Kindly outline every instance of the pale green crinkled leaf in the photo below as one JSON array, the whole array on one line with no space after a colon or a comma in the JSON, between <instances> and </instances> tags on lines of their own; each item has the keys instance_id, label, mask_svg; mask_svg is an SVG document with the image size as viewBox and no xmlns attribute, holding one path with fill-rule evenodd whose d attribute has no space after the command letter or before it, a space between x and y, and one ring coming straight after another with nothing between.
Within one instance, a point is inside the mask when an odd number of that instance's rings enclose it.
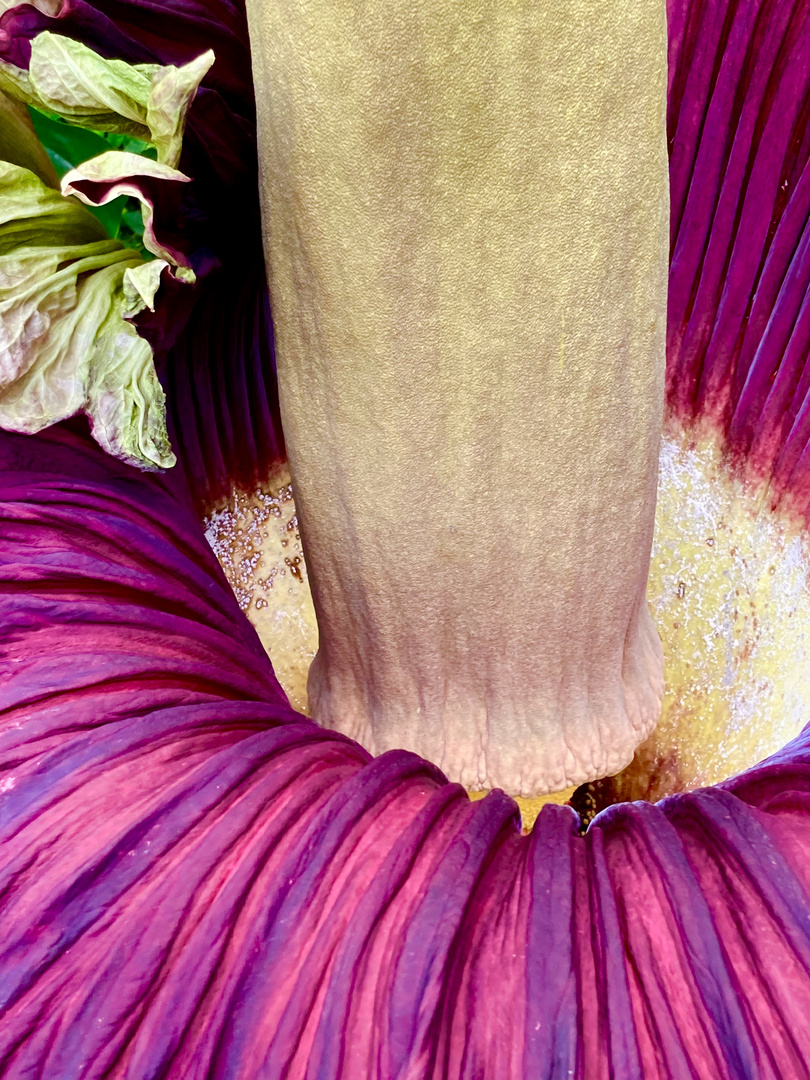
<instances>
[{"instance_id":1,"label":"pale green crinkled leaf","mask_svg":"<svg viewBox=\"0 0 810 1080\"><path fill-rule=\"evenodd\" d=\"M155 259L125 270L123 280L124 312L124 318L132 318L145 308L154 311L155 297L160 285L163 271L169 264L163 260Z\"/></svg>"},{"instance_id":2,"label":"pale green crinkled leaf","mask_svg":"<svg viewBox=\"0 0 810 1080\"><path fill-rule=\"evenodd\" d=\"M149 469L172 467L175 461L166 433L165 398L155 372L151 349L127 320L152 303L165 262L144 262L136 252L104 237L100 224L83 207L45 186L34 174L18 166L0 162L0 427L31 434L83 410L90 419L94 437L105 450L130 464Z\"/></svg>"},{"instance_id":3,"label":"pale green crinkled leaf","mask_svg":"<svg viewBox=\"0 0 810 1080\"><path fill-rule=\"evenodd\" d=\"M4 163L5 169L2 179L2 202L0 206L0 255L8 254L16 248L35 243L40 246L83 244L98 241L110 241L101 223L73 200L66 200L26 168Z\"/></svg>"},{"instance_id":4,"label":"pale green crinkled leaf","mask_svg":"<svg viewBox=\"0 0 810 1080\"><path fill-rule=\"evenodd\" d=\"M132 65L120 60L106 60L81 43L45 30L33 39L29 71L0 60L0 89L40 109L52 112L81 126L132 135L156 147L159 161L173 167L179 161L185 117L202 79L214 61L214 53L210 50L183 66L147 64Z\"/></svg>"},{"instance_id":5,"label":"pale green crinkled leaf","mask_svg":"<svg viewBox=\"0 0 810 1080\"><path fill-rule=\"evenodd\" d=\"M170 181L189 182L189 177L168 165L124 151L110 151L96 157L65 174L62 180L62 195L72 195L89 205L104 205L122 195L133 196L141 201L144 226L143 244L148 251L176 267L176 276L184 281L193 282L195 278L192 270L182 264L174 254L161 245L155 234L153 206L138 181L139 177ZM81 181L110 185L102 197L97 201L81 189Z\"/></svg>"}]
</instances>

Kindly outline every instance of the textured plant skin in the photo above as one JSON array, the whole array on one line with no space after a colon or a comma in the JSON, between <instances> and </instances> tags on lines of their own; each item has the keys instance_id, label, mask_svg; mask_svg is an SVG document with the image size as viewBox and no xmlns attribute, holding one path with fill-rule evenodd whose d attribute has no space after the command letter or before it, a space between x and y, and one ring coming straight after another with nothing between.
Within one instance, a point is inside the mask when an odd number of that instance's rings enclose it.
<instances>
[{"instance_id":1,"label":"textured plant skin","mask_svg":"<svg viewBox=\"0 0 810 1080\"><path fill-rule=\"evenodd\" d=\"M309 678L309 706L319 722L351 734L375 753L401 746L423 754L469 788L499 787L529 797L618 772L658 719L663 686L661 649L645 603L663 401L668 219L665 8L663 1L562 0L552 4L457 1L365 4L361 13L339 0L306 6L256 0L247 4L254 47L266 248L286 438L321 641ZM520 589L504 589L504 578L521 580Z\"/></svg>"},{"instance_id":2,"label":"textured plant skin","mask_svg":"<svg viewBox=\"0 0 810 1080\"><path fill-rule=\"evenodd\" d=\"M103 454L79 420L35 436L0 434L0 1075L11 1080L155 1079L446 1080L668 1080L714 1076L729 1080L806 1080L810 1058L810 731L755 769L723 785L653 804L619 804L599 816L583 837L569 808L547 807L529 837L520 836L513 802L498 792L473 805L429 763L401 751L373 760L361 747L292 713L202 534L195 510L197 490L181 470L147 476ZM752 11L789 12L793 34L807 25L806 6L683 2L670 5L672 42L692 40L699 63L719 70L719 56L738 39L725 31L713 45L705 21L732 29ZM120 16L158 26L191 4L116 4ZM686 128L700 126L707 99L696 92L679 116ZM221 301L243 317L235 282ZM684 186L687 207L706 189ZM243 387L242 360L226 375ZM224 326L225 314L208 310L209 325Z\"/></svg>"}]
</instances>

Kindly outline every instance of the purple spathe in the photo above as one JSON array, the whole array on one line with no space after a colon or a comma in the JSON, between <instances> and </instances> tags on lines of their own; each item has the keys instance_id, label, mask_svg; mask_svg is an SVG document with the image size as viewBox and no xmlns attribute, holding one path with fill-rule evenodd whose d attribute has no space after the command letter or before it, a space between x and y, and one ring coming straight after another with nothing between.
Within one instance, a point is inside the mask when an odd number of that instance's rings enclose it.
<instances>
[{"instance_id":1,"label":"purple spathe","mask_svg":"<svg viewBox=\"0 0 810 1080\"><path fill-rule=\"evenodd\" d=\"M500 792L474 804L431 765L401 751L373 760L361 748L293 713L202 534L194 505L244 467L246 482L276 453L269 312L259 259L252 107L242 6L223 3L68 2L59 29L129 61L182 61L214 44L219 59L190 113L183 169L194 178L182 211L200 281L189 301L178 283L148 329L158 347L183 469L146 476L102 454L79 420L31 437L0 433L0 1071L8 1080L120 1078L347 1080L685 1080L805 1080L810 1064L810 730L767 762L718 788L607 810L582 837L570 808L545 807L530 837L520 836L516 806ZM671 289L670 406L677 416L711 415L744 460L751 447L770 447L758 469L792 469L782 491L802 492L807 368L798 337L806 271L808 2L684 2L670 4L674 256ZM24 39L54 22L27 7L3 15L8 59L24 62ZM231 170L241 199L221 200Z\"/></svg>"},{"instance_id":2,"label":"purple spathe","mask_svg":"<svg viewBox=\"0 0 810 1080\"><path fill-rule=\"evenodd\" d=\"M361 748L292 712L258 640L233 598L201 531L179 469L164 476L140 474L102 454L76 421L37 437L2 434L2 639L0 757L0 1076L95 1077L465 1077L668 1077L800 1078L810 1057L809 735L736 782L652 804L624 804L603 813L583 838L570 808L546 807L530 837L521 837L516 805L499 792L476 804L428 763L402 751L371 760Z\"/></svg>"},{"instance_id":3,"label":"purple spathe","mask_svg":"<svg viewBox=\"0 0 810 1080\"><path fill-rule=\"evenodd\" d=\"M806 299L810 270L807 251L810 234L810 4L805 0L670 0L670 83L668 115L672 212L668 326L667 403L670 416L719 432L731 459L750 479L769 485L772 506L781 503L805 524L810 518L810 413L810 369L806 363L810 337L810 316Z\"/></svg>"}]
</instances>

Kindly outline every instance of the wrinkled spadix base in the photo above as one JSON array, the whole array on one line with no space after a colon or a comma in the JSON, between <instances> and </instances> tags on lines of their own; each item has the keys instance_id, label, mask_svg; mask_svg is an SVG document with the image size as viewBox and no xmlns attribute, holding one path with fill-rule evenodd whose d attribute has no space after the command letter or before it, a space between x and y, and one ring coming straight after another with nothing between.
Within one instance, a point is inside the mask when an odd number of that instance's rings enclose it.
<instances>
[{"instance_id":1,"label":"wrinkled spadix base","mask_svg":"<svg viewBox=\"0 0 810 1080\"><path fill-rule=\"evenodd\" d=\"M281 407L321 640L309 687L311 712L322 723L349 733L377 752L396 747L416 750L469 786L499 786L527 797L621 769L656 721L662 689L662 657L645 605L662 406L668 239L665 11L660 1L570 0L549 4L461 0L371 3L348 14L339 0L301 4L249 2L257 90L267 255L276 334ZM497 503L500 510L482 530L482 509ZM522 582L519 590L503 588L503 577Z\"/></svg>"},{"instance_id":2,"label":"wrinkled spadix base","mask_svg":"<svg viewBox=\"0 0 810 1080\"><path fill-rule=\"evenodd\" d=\"M490 665L475 662L485 645L472 649L469 662L448 655L447 643L430 634L388 663L377 641L365 641L368 678L354 681L344 667L328 668L322 646L311 667L308 687L311 713L327 726L338 728L376 753L405 747L436 763L445 774L473 790L496 786L527 798L616 773L629 764L637 746L650 734L658 717L663 687L661 647L645 604L640 605L623 650L595 661L592 656L569 656L570 669L561 672L557 656L543 653L536 634L511 642L511 656L505 657L494 651Z\"/></svg>"}]
</instances>

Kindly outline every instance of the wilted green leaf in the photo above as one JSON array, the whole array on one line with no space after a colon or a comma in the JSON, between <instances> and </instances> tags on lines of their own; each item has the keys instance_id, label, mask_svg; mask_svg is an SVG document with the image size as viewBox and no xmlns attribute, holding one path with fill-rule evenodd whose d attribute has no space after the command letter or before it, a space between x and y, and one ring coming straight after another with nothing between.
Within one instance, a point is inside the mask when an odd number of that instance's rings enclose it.
<instances>
[{"instance_id":1,"label":"wilted green leaf","mask_svg":"<svg viewBox=\"0 0 810 1080\"><path fill-rule=\"evenodd\" d=\"M45 31L33 39L29 71L0 60L0 89L46 113L53 113L93 132L113 132L155 146L158 160L173 167L179 160L185 115L202 79L214 60L213 52L209 51L184 66L132 65L120 60L106 60L79 42Z\"/></svg>"},{"instance_id":2,"label":"wilted green leaf","mask_svg":"<svg viewBox=\"0 0 810 1080\"><path fill-rule=\"evenodd\" d=\"M167 468L175 463L165 428L165 397L155 372L151 350L128 319L152 304L166 261L144 262L137 253L104 236L100 223L82 206L52 190L27 169L0 162L0 426L30 434L83 410L89 417L94 437L107 452L143 469Z\"/></svg>"}]
</instances>

